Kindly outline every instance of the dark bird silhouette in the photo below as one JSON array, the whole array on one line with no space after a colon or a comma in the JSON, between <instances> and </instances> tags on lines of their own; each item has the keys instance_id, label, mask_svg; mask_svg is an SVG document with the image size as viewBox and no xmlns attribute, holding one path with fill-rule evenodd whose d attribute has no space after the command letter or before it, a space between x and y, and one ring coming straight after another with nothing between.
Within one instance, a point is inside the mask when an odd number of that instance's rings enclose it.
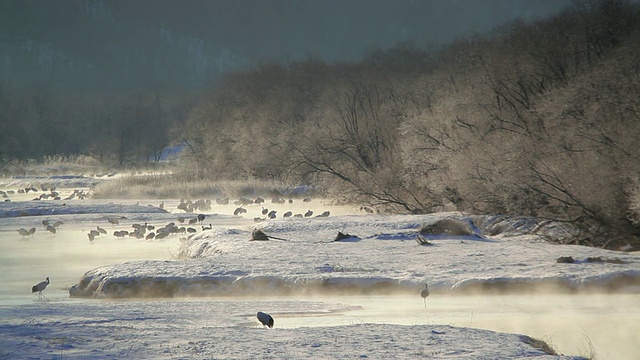
<instances>
[{"instance_id":1,"label":"dark bird silhouette","mask_svg":"<svg viewBox=\"0 0 640 360\"><path fill-rule=\"evenodd\" d=\"M288 211L284 213L283 216L283 217L288 218L286 217L291 217L293 215L292 211Z\"/></svg>"},{"instance_id":2,"label":"dark bird silhouette","mask_svg":"<svg viewBox=\"0 0 640 360\"><path fill-rule=\"evenodd\" d=\"M374 213L373 209L370 208L365 206L363 206L360 209L361 211L365 211L367 213L372 214Z\"/></svg>"},{"instance_id":3,"label":"dark bird silhouette","mask_svg":"<svg viewBox=\"0 0 640 360\"><path fill-rule=\"evenodd\" d=\"M319 217L328 217L330 215L330 211L325 211L321 214L316 216Z\"/></svg>"},{"instance_id":4,"label":"dark bird silhouette","mask_svg":"<svg viewBox=\"0 0 640 360\"><path fill-rule=\"evenodd\" d=\"M268 216L269 219L275 219L276 217L277 210L273 210L269 212L267 216Z\"/></svg>"},{"instance_id":5,"label":"dark bird silhouette","mask_svg":"<svg viewBox=\"0 0 640 360\"><path fill-rule=\"evenodd\" d=\"M45 281L43 281L32 287L32 293L38 292L38 297L40 298L45 297L46 300L46 298L42 293L50 282L49 277L47 277Z\"/></svg>"},{"instance_id":6,"label":"dark bird silhouette","mask_svg":"<svg viewBox=\"0 0 640 360\"><path fill-rule=\"evenodd\" d=\"M262 207L261 214L263 215L267 215L269 211L267 208Z\"/></svg>"},{"instance_id":7,"label":"dark bird silhouette","mask_svg":"<svg viewBox=\"0 0 640 360\"><path fill-rule=\"evenodd\" d=\"M426 307L426 299L429 295L428 285L429 284L425 283L425 289L422 289L420 294L424 301L425 309Z\"/></svg>"},{"instance_id":8,"label":"dark bird silhouette","mask_svg":"<svg viewBox=\"0 0 640 360\"><path fill-rule=\"evenodd\" d=\"M313 211L312 210L308 210L304 215L304 217L311 217L313 215Z\"/></svg>"},{"instance_id":9,"label":"dark bird silhouette","mask_svg":"<svg viewBox=\"0 0 640 360\"><path fill-rule=\"evenodd\" d=\"M274 326L274 321L272 317L268 314L262 312L258 312L257 315L258 320L260 321L262 325L271 328Z\"/></svg>"}]
</instances>

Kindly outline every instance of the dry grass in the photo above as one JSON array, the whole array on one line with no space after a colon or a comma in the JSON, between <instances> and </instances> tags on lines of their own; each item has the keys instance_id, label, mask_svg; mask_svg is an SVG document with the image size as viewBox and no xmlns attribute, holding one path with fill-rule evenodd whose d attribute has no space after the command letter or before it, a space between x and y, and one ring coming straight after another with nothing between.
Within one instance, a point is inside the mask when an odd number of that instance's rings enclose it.
<instances>
[{"instance_id":1,"label":"dry grass","mask_svg":"<svg viewBox=\"0 0 640 360\"><path fill-rule=\"evenodd\" d=\"M41 176L56 175L78 175L88 173L97 173L106 172L105 166L93 158L88 156L80 155L56 155L45 157L42 161L30 160L26 160L22 161L14 160L6 164L1 170L2 174L6 176L19 175Z\"/></svg>"},{"instance_id":2,"label":"dry grass","mask_svg":"<svg viewBox=\"0 0 640 360\"><path fill-rule=\"evenodd\" d=\"M145 198L149 199L168 198L185 198L189 199L200 198L228 197L233 198L256 196L278 196L287 190L288 186L282 182L262 180L214 180L181 173L177 174L163 174L129 175L117 178L98 184L94 190L94 198Z\"/></svg>"},{"instance_id":3,"label":"dry grass","mask_svg":"<svg viewBox=\"0 0 640 360\"><path fill-rule=\"evenodd\" d=\"M546 342L542 340L523 335L522 337L523 341L524 342L530 345L535 348L539 349L547 354L552 355L558 355L554 349Z\"/></svg>"},{"instance_id":4,"label":"dry grass","mask_svg":"<svg viewBox=\"0 0 640 360\"><path fill-rule=\"evenodd\" d=\"M134 172L140 173L161 172L171 172L176 168L176 164L166 163L145 163L141 165L129 165L126 167L116 167L108 163L102 163L93 157L84 155L51 155L39 161L33 159L25 160L13 160L5 164L0 169L0 175L5 176L41 176L64 175L84 175L89 176L113 174L119 172Z\"/></svg>"}]
</instances>

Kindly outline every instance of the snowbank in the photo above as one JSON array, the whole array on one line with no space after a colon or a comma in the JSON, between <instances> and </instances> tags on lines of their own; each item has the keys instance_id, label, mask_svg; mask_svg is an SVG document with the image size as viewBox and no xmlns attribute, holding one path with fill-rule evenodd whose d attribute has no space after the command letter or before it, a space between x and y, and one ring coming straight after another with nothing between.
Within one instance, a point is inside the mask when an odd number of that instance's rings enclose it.
<instances>
[{"instance_id":1,"label":"snowbank","mask_svg":"<svg viewBox=\"0 0 640 360\"><path fill-rule=\"evenodd\" d=\"M460 359L501 359L524 358L547 359L583 359L579 357L549 355L544 349L544 344L524 335L502 333L486 330L444 325L424 325L354 324L342 326L316 327L278 328L279 323L293 311L313 312L319 317L324 312L345 310L338 306L315 302L275 301L268 303L277 326L273 329L263 329L257 321L254 309L263 310L267 302L235 299L231 301L207 300L170 302L158 301L99 302L83 304L50 303L21 306L18 310L0 306L0 334L0 357L11 359L25 358L54 359L108 358L163 359L185 358L192 359L255 359L262 358L285 359L345 359L356 358L379 359L451 358Z\"/></svg>"},{"instance_id":2,"label":"snowbank","mask_svg":"<svg viewBox=\"0 0 640 360\"><path fill-rule=\"evenodd\" d=\"M12 189L16 190L30 186L36 186L40 190L41 185L45 185L48 187L73 189L74 188L83 188L88 189L105 180L104 178L92 177L80 175L63 175L41 176L24 176L16 175L9 178L4 178L0 179L0 189Z\"/></svg>"},{"instance_id":3,"label":"snowbank","mask_svg":"<svg viewBox=\"0 0 640 360\"><path fill-rule=\"evenodd\" d=\"M318 292L370 293L417 292L427 281L432 291L531 290L549 286L566 290L610 290L633 289L633 285L640 285L640 258L636 255L580 246L550 244L531 232L557 231L555 226L549 225L546 230L530 219L495 217L467 217L460 214L447 213L430 215L392 216L340 216L325 218L279 219L256 224L250 229L215 229L195 234L184 243L180 254L183 260L163 261L137 261L100 267L87 272L70 292L72 296L126 298L139 297L208 296L238 296L262 294L285 295ZM424 234L432 245L419 245L415 240L418 231L426 224L432 224L443 219L453 219L470 227L472 235ZM250 241L254 228L280 240ZM334 241L338 231L356 236L359 241ZM571 256L579 261L570 264L556 262L561 256ZM617 259L613 262L588 262L587 258Z\"/></svg>"},{"instance_id":4,"label":"snowbank","mask_svg":"<svg viewBox=\"0 0 640 360\"><path fill-rule=\"evenodd\" d=\"M43 215L47 216L69 214L108 214L131 213L165 213L168 211L152 206L135 205L113 204L91 204L89 200L85 203L80 203L77 201L31 201L9 202L0 202L0 218L20 217L29 216L38 216Z\"/></svg>"}]
</instances>

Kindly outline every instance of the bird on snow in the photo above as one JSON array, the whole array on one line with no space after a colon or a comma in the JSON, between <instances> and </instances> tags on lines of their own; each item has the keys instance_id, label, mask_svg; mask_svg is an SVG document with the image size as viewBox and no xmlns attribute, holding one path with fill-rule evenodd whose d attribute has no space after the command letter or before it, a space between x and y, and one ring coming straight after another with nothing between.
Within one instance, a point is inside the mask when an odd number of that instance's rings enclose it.
<instances>
[{"instance_id":1,"label":"bird on snow","mask_svg":"<svg viewBox=\"0 0 640 360\"><path fill-rule=\"evenodd\" d=\"M425 309L426 307L426 299L429 295L428 285L429 284L425 283L425 288L421 290L421 292L420 294L424 301Z\"/></svg>"},{"instance_id":2,"label":"bird on snow","mask_svg":"<svg viewBox=\"0 0 640 360\"><path fill-rule=\"evenodd\" d=\"M257 315L258 320L260 321L262 325L271 328L274 326L274 321L272 317L268 314L262 312L258 312Z\"/></svg>"},{"instance_id":3,"label":"bird on snow","mask_svg":"<svg viewBox=\"0 0 640 360\"><path fill-rule=\"evenodd\" d=\"M31 235L29 231L24 228L21 228L17 230L19 233L23 238L27 236Z\"/></svg>"},{"instance_id":4,"label":"bird on snow","mask_svg":"<svg viewBox=\"0 0 640 360\"><path fill-rule=\"evenodd\" d=\"M304 215L304 217L311 217L313 215L313 211L312 210L308 210Z\"/></svg>"},{"instance_id":5,"label":"bird on snow","mask_svg":"<svg viewBox=\"0 0 640 360\"><path fill-rule=\"evenodd\" d=\"M372 214L374 213L373 209L370 208L365 206L363 206L360 209L361 211L365 211L367 213Z\"/></svg>"},{"instance_id":6,"label":"bird on snow","mask_svg":"<svg viewBox=\"0 0 640 360\"><path fill-rule=\"evenodd\" d=\"M48 231L52 234L56 234L56 227L55 227L51 225L47 225L46 230L47 231Z\"/></svg>"},{"instance_id":7,"label":"bird on snow","mask_svg":"<svg viewBox=\"0 0 640 360\"><path fill-rule=\"evenodd\" d=\"M41 298L45 296L42 293L42 292L47 286L50 282L49 277L47 277L45 281L43 281L32 287L32 293L38 292L38 297Z\"/></svg>"}]
</instances>

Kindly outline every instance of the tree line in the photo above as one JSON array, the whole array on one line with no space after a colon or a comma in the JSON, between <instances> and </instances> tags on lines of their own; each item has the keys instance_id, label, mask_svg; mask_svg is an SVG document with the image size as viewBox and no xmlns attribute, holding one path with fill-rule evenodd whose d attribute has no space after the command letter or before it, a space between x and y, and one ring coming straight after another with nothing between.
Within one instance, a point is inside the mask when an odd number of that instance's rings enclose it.
<instances>
[{"instance_id":1,"label":"tree line","mask_svg":"<svg viewBox=\"0 0 640 360\"><path fill-rule=\"evenodd\" d=\"M640 19L639 6L626 0L579 0L557 16L529 23L512 22L495 30L490 36L466 38L441 47L424 49L405 42L390 49L373 51L360 62L328 64L314 57L288 64L269 63L229 74L190 113L184 130L174 139L190 145L189 166L212 178L273 178L320 184L345 200L369 203L382 211L418 213L450 209L474 213L531 215L571 223L576 230L572 242L614 248L635 240L640 222L640 148L636 143L640 135Z\"/></svg>"},{"instance_id":2,"label":"tree line","mask_svg":"<svg viewBox=\"0 0 640 360\"><path fill-rule=\"evenodd\" d=\"M57 93L44 85L36 85L26 88L13 87L6 82L0 82L0 168L11 161L40 160L52 155L67 155L86 154L106 165L117 166L135 165L157 161L157 153L168 145L173 132L178 132L196 100L196 94L182 94L160 90L151 90L96 94L81 94Z\"/></svg>"}]
</instances>

